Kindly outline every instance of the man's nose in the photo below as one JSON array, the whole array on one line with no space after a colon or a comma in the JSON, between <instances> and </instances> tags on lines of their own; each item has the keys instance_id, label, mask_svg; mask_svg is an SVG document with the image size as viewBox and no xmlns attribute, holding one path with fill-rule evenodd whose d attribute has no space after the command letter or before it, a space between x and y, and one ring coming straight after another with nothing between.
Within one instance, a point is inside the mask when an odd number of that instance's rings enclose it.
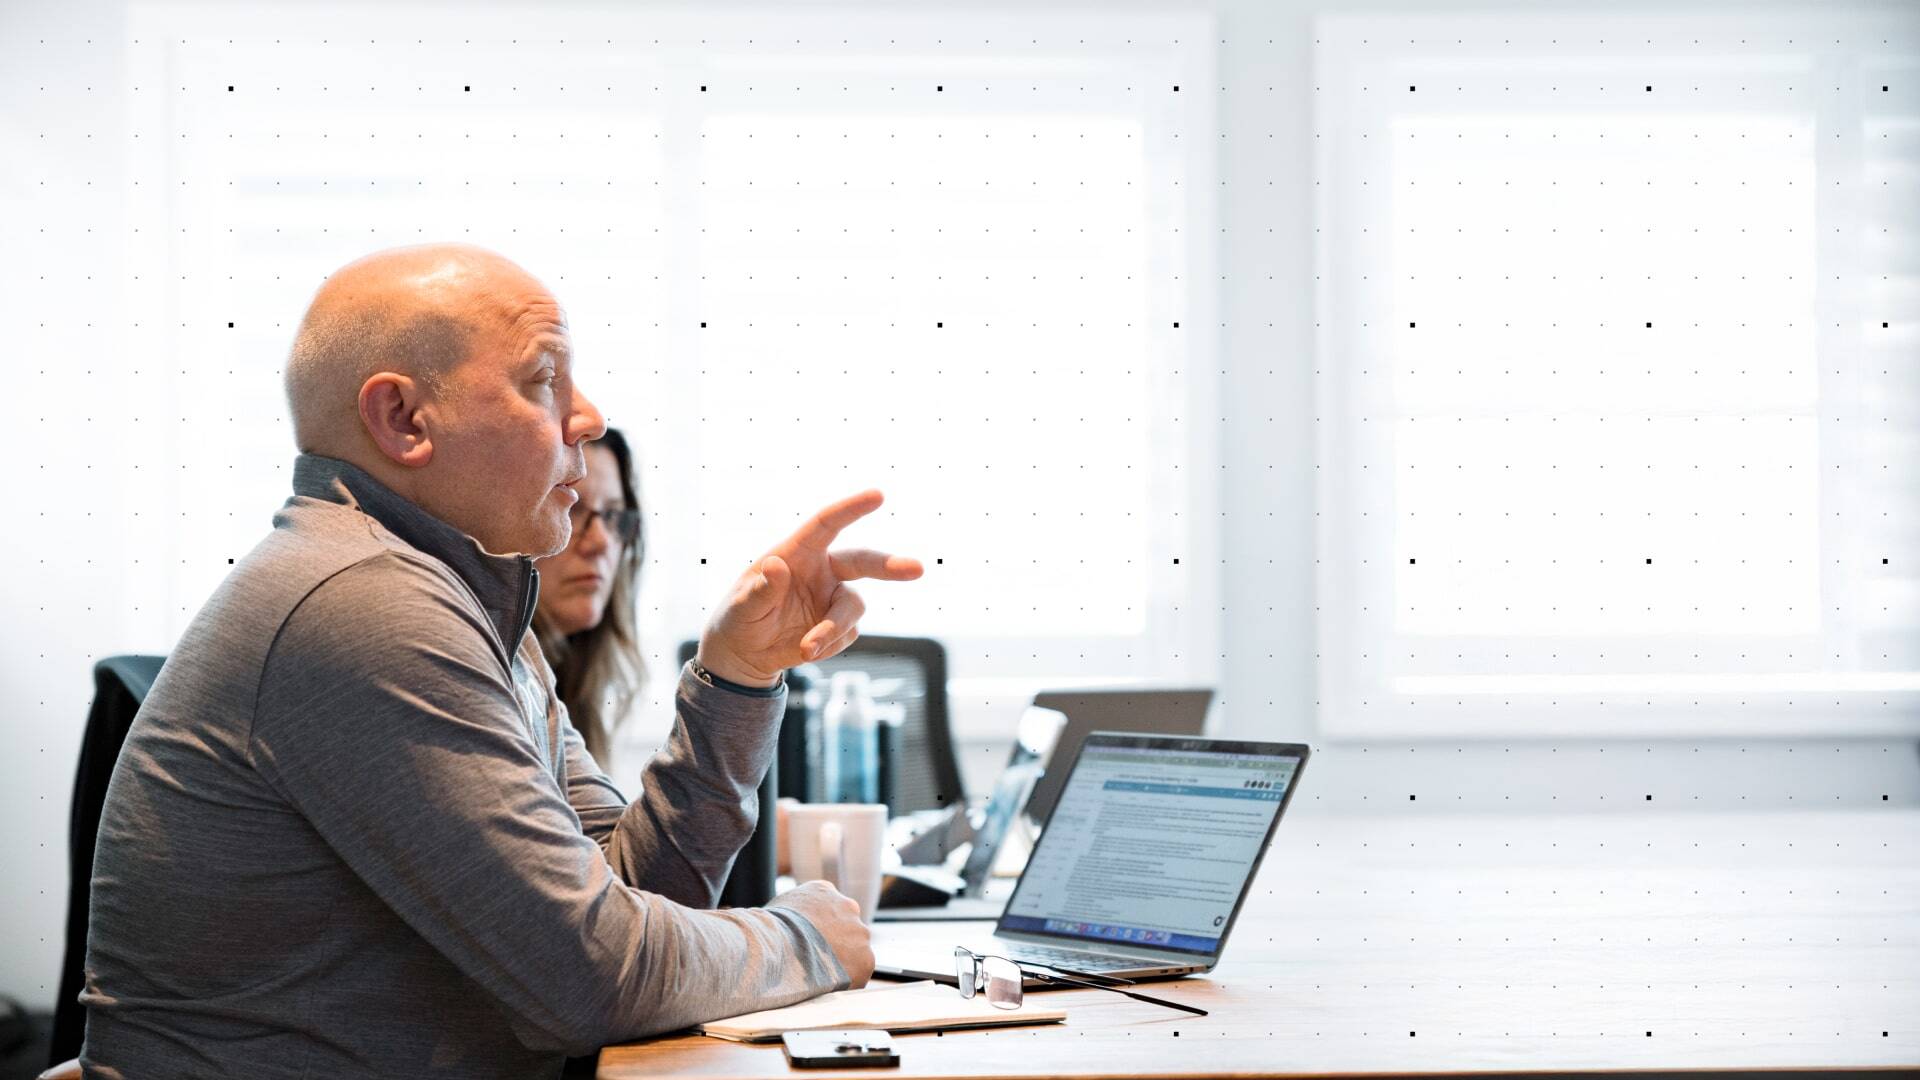
<instances>
[{"instance_id":1,"label":"man's nose","mask_svg":"<svg viewBox=\"0 0 1920 1080\"><path fill-rule=\"evenodd\" d=\"M576 389L573 395L573 411L569 419L569 445L576 445L584 441L597 440L605 434L607 427L604 416L583 393Z\"/></svg>"}]
</instances>

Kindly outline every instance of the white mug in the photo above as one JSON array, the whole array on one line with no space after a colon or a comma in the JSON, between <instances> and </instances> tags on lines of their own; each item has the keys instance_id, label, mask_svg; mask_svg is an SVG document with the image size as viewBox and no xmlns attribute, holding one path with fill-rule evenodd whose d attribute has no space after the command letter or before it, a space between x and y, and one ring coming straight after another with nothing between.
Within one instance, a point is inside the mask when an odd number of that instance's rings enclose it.
<instances>
[{"instance_id":1,"label":"white mug","mask_svg":"<svg viewBox=\"0 0 1920 1080\"><path fill-rule=\"evenodd\" d=\"M886 836L887 808L884 804L796 804L787 809L787 843L795 879L801 882L817 879L826 880L859 905L862 920L870 924L879 898Z\"/></svg>"}]
</instances>

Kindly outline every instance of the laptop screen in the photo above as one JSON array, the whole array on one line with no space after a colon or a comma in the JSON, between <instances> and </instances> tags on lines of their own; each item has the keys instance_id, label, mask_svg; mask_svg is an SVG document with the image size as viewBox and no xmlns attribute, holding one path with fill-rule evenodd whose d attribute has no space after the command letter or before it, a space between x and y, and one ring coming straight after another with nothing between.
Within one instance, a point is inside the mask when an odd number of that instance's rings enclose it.
<instances>
[{"instance_id":1,"label":"laptop screen","mask_svg":"<svg viewBox=\"0 0 1920 1080\"><path fill-rule=\"evenodd\" d=\"M1245 895L1307 754L1305 745L1096 733L1082 745L1058 802L998 925L1000 930L1207 955L1217 954Z\"/></svg>"}]
</instances>

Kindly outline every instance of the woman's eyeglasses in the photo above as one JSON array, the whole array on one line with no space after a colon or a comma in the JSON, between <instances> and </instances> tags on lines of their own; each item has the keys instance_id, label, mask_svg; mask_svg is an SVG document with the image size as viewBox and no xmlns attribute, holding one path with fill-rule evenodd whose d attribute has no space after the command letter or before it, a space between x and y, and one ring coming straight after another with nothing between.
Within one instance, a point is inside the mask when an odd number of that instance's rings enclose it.
<instances>
[{"instance_id":1,"label":"woman's eyeglasses","mask_svg":"<svg viewBox=\"0 0 1920 1080\"><path fill-rule=\"evenodd\" d=\"M984 992L988 1003L999 1009L1016 1009L1022 1005L1024 979L1030 977L1049 983L1112 991L1133 999L1201 1016L1209 1015L1206 1011L1195 1007L1130 991L1121 987L1133 984L1128 980L1073 971L1048 965L1032 965L1024 968L1007 957L976 954L962 945L954 949L957 983L962 998L971 999Z\"/></svg>"},{"instance_id":2,"label":"woman's eyeglasses","mask_svg":"<svg viewBox=\"0 0 1920 1080\"><path fill-rule=\"evenodd\" d=\"M609 508L596 512L589 511L583 503L576 503L569 511L574 536L584 535L591 517L597 517L608 533L623 544L630 545L637 539L641 526L641 514L639 510L630 508Z\"/></svg>"}]
</instances>

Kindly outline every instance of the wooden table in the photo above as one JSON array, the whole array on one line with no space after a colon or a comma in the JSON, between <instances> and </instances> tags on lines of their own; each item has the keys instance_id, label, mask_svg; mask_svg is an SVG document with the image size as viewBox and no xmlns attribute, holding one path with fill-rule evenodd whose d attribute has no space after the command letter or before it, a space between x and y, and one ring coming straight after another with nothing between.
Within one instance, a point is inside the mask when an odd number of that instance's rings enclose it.
<instances>
[{"instance_id":1,"label":"wooden table","mask_svg":"<svg viewBox=\"0 0 1920 1080\"><path fill-rule=\"evenodd\" d=\"M1201 1019L1094 991L1047 991L1045 1000L1070 1012L1065 1025L898 1037L899 1070L791 1071L778 1045L750 1046L693 1036L666 1037L603 1049L600 1077L840 1075L876 1077L1426 1075L1505 1072L1902 1069L1920 1077L1920 814L1893 811L1737 815L1616 813L1551 818L1291 816L1283 823L1221 964L1209 977L1156 984L1148 991L1200 1005L1213 1014ZM944 943L991 927L951 924L880 924L876 947L917 938Z\"/></svg>"}]
</instances>

